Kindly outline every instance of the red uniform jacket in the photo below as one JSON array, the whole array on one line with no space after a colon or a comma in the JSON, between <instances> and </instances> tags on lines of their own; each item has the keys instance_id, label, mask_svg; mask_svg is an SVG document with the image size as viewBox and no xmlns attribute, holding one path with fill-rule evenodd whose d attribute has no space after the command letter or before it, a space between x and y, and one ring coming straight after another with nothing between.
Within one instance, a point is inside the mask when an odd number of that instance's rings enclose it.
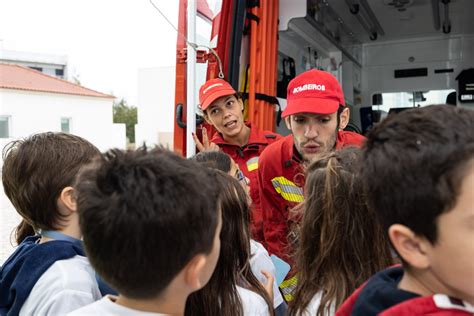
<instances>
[{"instance_id":1,"label":"red uniform jacket","mask_svg":"<svg viewBox=\"0 0 474 316\"><path fill-rule=\"evenodd\" d=\"M267 147L260 157L258 174L259 180L260 202L263 218L265 245L269 252L276 255L291 264L290 251L288 248L288 239L289 229L294 218L291 215L289 211L299 203L303 201L304 172L298 152L294 150L293 135L289 135ZM336 141L336 150L345 146L361 146L366 139L357 133L340 131Z\"/></svg>"},{"instance_id":2,"label":"red uniform jacket","mask_svg":"<svg viewBox=\"0 0 474 316\"><path fill-rule=\"evenodd\" d=\"M258 180L259 156L268 145L283 137L278 134L268 131L263 131L254 126L252 126L250 122L245 124L250 128L250 135L247 145L240 147L240 146L227 143L219 133L216 133L210 141L219 146L222 151L230 156L238 165L240 169L250 181L250 194L252 201L252 216L250 226L253 239L260 242L263 242L263 224L261 211L259 207L260 203L258 185Z\"/></svg>"},{"instance_id":3,"label":"red uniform jacket","mask_svg":"<svg viewBox=\"0 0 474 316\"><path fill-rule=\"evenodd\" d=\"M422 297L414 293L409 292L396 288L403 275L403 268L399 267L390 268L380 272L373 276L369 281L354 292L341 306L336 312L336 316L397 316L402 315L461 316L474 315L474 306L468 304L460 300L452 298L442 294Z\"/></svg>"}]
</instances>

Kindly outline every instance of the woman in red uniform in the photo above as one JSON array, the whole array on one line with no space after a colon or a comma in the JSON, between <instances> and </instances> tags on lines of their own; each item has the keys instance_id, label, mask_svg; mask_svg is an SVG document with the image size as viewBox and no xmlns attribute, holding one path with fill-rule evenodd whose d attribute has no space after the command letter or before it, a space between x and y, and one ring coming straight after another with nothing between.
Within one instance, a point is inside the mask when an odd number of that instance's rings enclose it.
<instances>
[{"instance_id":1,"label":"woman in red uniform","mask_svg":"<svg viewBox=\"0 0 474 316\"><path fill-rule=\"evenodd\" d=\"M231 156L245 176L250 180L250 193L253 203L251 225L252 234L254 239L258 241L263 241L263 226L261 210L258 208L259 202L257 179L258 159L260 154L266 146L281 138L281 136L270 131L263 131L249 122L244 122L243 111L244 108L242 99L229 83L221 79L211 79L204 84L200 89L199 97L200 103L199 107L206 122L213 126L217 131L209 141L206 129L202 129L202 143L195 134L193 136L199 151L208 150L220 150Z\"/></svg>"}]
</instances>

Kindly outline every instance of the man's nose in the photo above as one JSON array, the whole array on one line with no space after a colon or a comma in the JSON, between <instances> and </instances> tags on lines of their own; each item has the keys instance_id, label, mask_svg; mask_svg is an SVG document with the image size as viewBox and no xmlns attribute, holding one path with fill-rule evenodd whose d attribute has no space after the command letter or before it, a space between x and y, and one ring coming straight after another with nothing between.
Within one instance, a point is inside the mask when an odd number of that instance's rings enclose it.
<instances>
[{"instance_id":1,"label":"man's nose","mask_svg":"<svg viewBox=\"0 0 474 316\"><path fill-rule=\"evenodd\" d=\"M305 129L305 132L304 136L309 139L311 139L316 138L319 134L317 126L314 125L316 124L308 124Z\"/></svg>"}]
</instances>

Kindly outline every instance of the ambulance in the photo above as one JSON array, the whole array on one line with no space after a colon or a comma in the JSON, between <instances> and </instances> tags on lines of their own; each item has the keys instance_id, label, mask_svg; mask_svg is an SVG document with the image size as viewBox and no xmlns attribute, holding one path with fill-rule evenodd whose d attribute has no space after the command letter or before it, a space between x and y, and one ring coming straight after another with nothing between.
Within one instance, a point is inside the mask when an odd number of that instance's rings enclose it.
<instances>
[{"instance_id":1,"label":"ambulance","mask_svg":"<svg viewBox=\"0 0 474 316\"><path fill-rule=\"evenodd\" d=\"M200 124L205 124L196 114L198 88L208 79L222 77L245 97L245 117L264 130L272 130L284 135L289 133L279 116L286 104L286 88L291 79L306 70L315 68L331 72L341 82L346 103L351 108L351 121L347 129L364 134L375 124L391 113L414 107L443 103L474 108L474 1L470 0L233 0L202 0L192 1L180 0L176 68L174 146L176 150L188 156L193 154L195 149L191 135Z\"/></svg>"}]
</instances>

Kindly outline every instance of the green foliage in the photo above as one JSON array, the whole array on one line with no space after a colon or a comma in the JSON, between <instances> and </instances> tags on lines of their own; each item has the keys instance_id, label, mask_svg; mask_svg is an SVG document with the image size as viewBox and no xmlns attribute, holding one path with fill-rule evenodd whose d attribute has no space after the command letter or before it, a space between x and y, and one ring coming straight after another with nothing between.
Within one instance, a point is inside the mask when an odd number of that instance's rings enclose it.
<instances>
[{"instance_id":1,"label":"green foliage","mask_svg":"<svg viewBox=\"0 0 474 316\"><path fill-rule=\"evenodd\" d=\"M137 108L133 106L129 106L125 100L121 99L117 104L115 101L113 108L113 123L126 123L126 136L131 144L135 142L135 124L137 124Z\"/></svg>"}]
</instances>

